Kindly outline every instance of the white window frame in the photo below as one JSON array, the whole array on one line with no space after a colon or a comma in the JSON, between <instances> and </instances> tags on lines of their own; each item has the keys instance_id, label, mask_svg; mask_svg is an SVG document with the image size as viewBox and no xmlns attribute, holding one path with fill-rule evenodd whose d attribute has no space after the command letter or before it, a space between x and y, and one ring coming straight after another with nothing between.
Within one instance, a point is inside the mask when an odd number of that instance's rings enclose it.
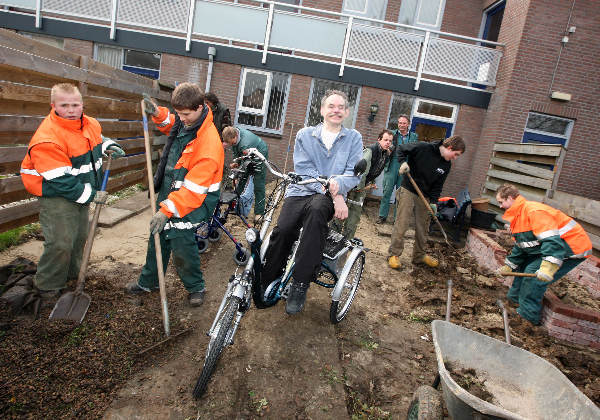
<instances>
[{"instance_id":1,"label":"white window frame","mask_svg":"<svg viewBox=\"0 0 600 420\"><path fill-rule=\"evenodd\" d=\"M273 74L270 72L265 71L246 68L243 69L241 84L240 85L240 92L238 100L238 106L237 108L238 112L246 113L255 115L259 115L265 117L266 113L266 109L268 105L268 99L270 95ZM266 76L265 91L263 97L263 101L261 109L242 106L243 98L244 98L243 94L246 82L246 78L248 73L260 74Z\"/></svg>"},{"instance_id":2,"label":"white window frame","mask_svg":"<svg viewBox=\"0 0 600 420\"><path fill-rule=\"evenodd\" d=\"M160 77L162 66L162 53L153 52L139 49L132 48L124 48L124 47L105 44L95 42L93 46L93 59L96 60L98 59L98 47L100 46L107 47L120 50L121 56L121 65L120 70L128 71L124 67L135 68L158 72L158 76L156 80L160 79ZM136 51L149 54L160 54L160 61L157 69L148 68L139 66L134 66L126 64L125 61L126 57L125 52L126 49L129 50ZM144 77L146 76L139 74L140 75ZM133 72L133 74L138 74Z\"/></svg>"},{"instance_id":3,"label":"white window frame","mask_svg":"<svg viewBox=\"0 0 600 420\"><path fill-rule=\"evenodd\" d=\"M431 100L422 98L416 98L413 107L413 114L411 118L414 117L422 118L432 120L455 124L458 111L458 105L444 102ZM421 113L417 112L419 107L420 103L428 103L450 107L453 109L451 117L445 117L437 116L430 114Z\"/></svg>"},{"instance_id":4,"label":"white window frame","mask_svg":"<svg viewBox=\"0 0 600 420\"><path fill-rule=\"evenodd\" d=\"M524 132L527 132L539 134L550 137L554 137L558 138L565 139L564 147L566 148L568 145L573 127L574 123L573 119L566 118L534 111L529 111L525 123ZM549 118L559 120L566 121L568 124L564 134L563 135L550 132L546 131L531 129L527 127L527 125L529 118L532 114L539 115Z\"/></svg>"},{"instance_id":5,"label":"white window frame","mask_svg":"<svg viewBox=\"0 0 600 420\"><path fill-rule=\"evenodd\" d=\"M342 9L342 13L345 13L352 14L356 13L364 15L367 13L368 8L369 0L363 0L363 2L364 6L362 10L357 10L348 8L347 6L348 0L344 0L343 2Z\"/></svg>"},{"instance_id":6,"label":"white window frame","mask_svg":"<svg viewBox=\"0 0 600 420\"><path fill-rule=\"evenodd\" d=\"M410 25L419 27L425 30L440 30L444 13L446 0L439 0L439 5L436 18L436 24L434 25L427 23L422 23L417 20L420 14L420 11L423 5L423 0L416 0L415 13L410 24ZM400 21L400 12L398 15L397 21Z\"/></svg>"}]
</instances>

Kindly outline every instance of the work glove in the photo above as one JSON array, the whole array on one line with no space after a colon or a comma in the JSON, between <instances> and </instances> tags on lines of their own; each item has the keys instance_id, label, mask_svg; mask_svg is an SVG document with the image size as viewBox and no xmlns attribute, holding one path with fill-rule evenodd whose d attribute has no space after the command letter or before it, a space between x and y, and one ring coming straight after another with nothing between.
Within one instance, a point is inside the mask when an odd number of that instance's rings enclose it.
<instances>
[{"instance_id":1,"label":"work glove","mask_svg":"<svg viewBox=\"0 0 600 420\"><path fill-rule=\"evenodd\" d=\"M112 158L115 159L125 156L125 153L121 147L117 144L110 144L106 149L106 151L111 151L112 153ZM115 141L103 135L101 135L102 141L104 143L109 141L111 142ZM102 155L106 156L106 153Z\"/></svg>"},{"instance_id":2,"label":"work glove","mask_svg":"<svg viewBox=\"0 0 600 420\"><path fill-rule=\"evenodd\" d=\"M433 214L436 214L437 216L437 204L433 203L430 203L430 206L433 212Z\"/></svg>"},{"instance_id":3,"label":"work glove","mask_svg":"<svg viewBox=\"0 0 600 420\"><path fill-rule=\"evenodd\" d=\"M97 191L95 196L93 202L97 204L105 204L108 196L108 192L106 191L100 190L98 191Z\"/></svg>"},{"instance_id":4,"label":"work glove","mask_svg":"<svg viewBox=\"0 0 600 420\"><path fill-rule=\"evenodd\" d=\"M163 230L168 218L165 214L160 211L157 211L153 216L150 222L150 231L152 235L159 233Z\"/></svg>"},{"instance_id":5,"label":"work glove","mask_svg":"<svg viewBox=\"0 0 600 420\"><path fill-rule=\"evenodd\" d=\"M150 96L145 93L143 94L144 110L147 114L154 116L158 116L158 109L156 105Z\"/></svg>"},{"instance_id":6,"label":"work glove","mask_svg":"<svg viewBox=\"0 0 600 420\"><path fill-rule=\"evenodd\" d=\"M410 171L410 170L409 166L407 162L403 162L400 167L399 170L399 174L402 175L403 175Z\"/></svg>"},{"instance_id":7,"label":"work glove","mask_svg":"<svg viewBox=\"0 0 600 420\"><path fill-rule=\"evenodd\" d=\"M504 275L512 272L513 271L511 267L507 265L504 265L497 270L498 275Z\"/></svg>"},{"instance_id":8,"label":"work glove","mask_svg":"<svg viewBox=\"0 0 600 420\"><path fill-rule=\"evenodd\" d=\"M538 280L545 282L549 282L553 280L555 273L559 270L559 265L546 260L542 260L540 267L536 272L536 277L537 275Z\"/></svg>"}]
</instances>

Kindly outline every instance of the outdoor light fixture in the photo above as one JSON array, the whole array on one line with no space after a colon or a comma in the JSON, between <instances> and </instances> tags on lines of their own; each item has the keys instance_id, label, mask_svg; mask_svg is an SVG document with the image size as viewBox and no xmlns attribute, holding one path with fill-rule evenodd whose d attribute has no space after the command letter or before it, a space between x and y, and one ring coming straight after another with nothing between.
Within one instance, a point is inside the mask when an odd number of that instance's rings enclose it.
<instances>
[{"instance_id":1,"label":"outdoor light fixture","mask_svg":"<svg viewBox=\"0 0 600 420\"><path fill-rule=\"evenodd\" d=\"M370 106L370 114L368 118L368 121L372 123L374 120L379 108L377 102L371 105Z\"/></svg>"}]
</instances>

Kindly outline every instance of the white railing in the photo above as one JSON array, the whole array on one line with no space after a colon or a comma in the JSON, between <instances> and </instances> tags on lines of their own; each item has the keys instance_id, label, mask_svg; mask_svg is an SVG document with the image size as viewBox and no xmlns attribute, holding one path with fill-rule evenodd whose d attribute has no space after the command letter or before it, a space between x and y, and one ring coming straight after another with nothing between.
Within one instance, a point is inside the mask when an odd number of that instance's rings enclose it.
<instances>
[{"instance_id":1,"label":"white railing","mask_svg":"<svg viewBox=\"0 0 600 420\"><path fill-rule=\"evenodd\" d=\"M90 19L110 27L110 38L114 39L119 28L130 28L149 33L167 33L185 39L186 50L190 52L192 38L205 37L222 40L225 45L237 41L248 43L262 51L262 64L266 63L269 54L280 54L283 49L301 57L302 53L311 54L311 58L338 64L340 78L349 62L354 67L364 68L366 63L372 71L403 72L415 78L414 90L418 90L424 75L494 87L503 48L502 44L479 39L362 17L358 18L345 14L269 1L248 0L257 4L251 5L215 0L0 0L0 6L7 6L34 12L36 16L36 27L41 27L44 14L70 20Z\"/></svg>"}]
</instances>

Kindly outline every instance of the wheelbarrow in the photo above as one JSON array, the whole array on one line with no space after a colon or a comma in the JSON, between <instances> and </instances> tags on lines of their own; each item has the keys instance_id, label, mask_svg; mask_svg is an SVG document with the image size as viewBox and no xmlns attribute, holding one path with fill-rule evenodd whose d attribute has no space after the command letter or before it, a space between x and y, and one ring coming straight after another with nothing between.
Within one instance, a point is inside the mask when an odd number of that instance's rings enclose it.
<instances>
[{"instance_id":1,"label":"wheelbarrow","mask_svg":"<svg viewBox=\"0 0 600 420\"><path fill-rule=\"evenodd\" d=\"M451 290L451 281L449 285L446 320L433 320L432 325L432 333L439 374L434 383L433 387L423 386L418 389L408 414L409 419L427 420L442 419L441 403L438 392L434 388L441 384L443 398L450 418L457 420L470 419L518 419L522 420L553 419L600 419L600 409L589 399L556 367L544 359L530 352L501 341L449 322L449 314ZM485 401L470 393L458 384L447 368L456 372L456 368L473 371L491 395L491 402ZM507 341L509 337L506 312L500 301L499 306L503 309ZM418 405L415 411L415 400Z\"/></svg>"}]
</instances>

